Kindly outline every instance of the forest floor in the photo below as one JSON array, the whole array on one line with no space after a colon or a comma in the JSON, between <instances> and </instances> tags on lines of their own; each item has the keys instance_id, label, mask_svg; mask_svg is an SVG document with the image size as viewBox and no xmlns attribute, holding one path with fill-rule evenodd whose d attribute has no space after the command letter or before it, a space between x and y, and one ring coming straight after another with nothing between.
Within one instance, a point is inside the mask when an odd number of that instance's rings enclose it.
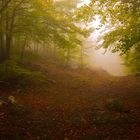
<instances>
[{"instance_id":1,"label":"forest floor","mask_svg":"<svg viewBox=\"0 0 140 140\"><path fill-rule=\"evenodd\" d=\"M46 75L46 82L39 84L31 84L27 89L0 90L0 94L1 98L7 100L7 97L11 95L15 97L16 103L6 103L0 106L0 140L140 140L140 77L132 76L117 77L109 75L109 74L101 70L77 69L65 68L62 66L58 66L54 64L49 64L39 63L40 67L44 70L44 74Z\"/></svg>"}]
</instances>

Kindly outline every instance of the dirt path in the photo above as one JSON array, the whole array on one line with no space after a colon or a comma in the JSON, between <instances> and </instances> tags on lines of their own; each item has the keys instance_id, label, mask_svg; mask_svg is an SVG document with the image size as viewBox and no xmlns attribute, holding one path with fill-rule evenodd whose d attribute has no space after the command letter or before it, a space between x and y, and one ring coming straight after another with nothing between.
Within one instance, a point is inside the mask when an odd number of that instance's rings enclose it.
<instances>
[{"instance_id":1,"label":"dirt path","mask_svg":"<svg viewBox=\"0 0 140 140\"><path fill-rule=\"evenodd\" d=\"M71 69L49 64L50 65L45 65L39 63L47 78L45 83L37 86L32 85L29 89L24 91L25 92L18 93L18 91L13 91L9 93L1 92L1 95L6 98L5 96L13 95L17 101L17 105L7 104L0 107L0 139L5 140L65 140L136 140L140 139L140 119L139 121L140 113L140 79L136 77L132 76L128 77L113 77L102 71L91 70L85 69L82 70L78 69L77 70Z\"/></svg>"}]
</instances>

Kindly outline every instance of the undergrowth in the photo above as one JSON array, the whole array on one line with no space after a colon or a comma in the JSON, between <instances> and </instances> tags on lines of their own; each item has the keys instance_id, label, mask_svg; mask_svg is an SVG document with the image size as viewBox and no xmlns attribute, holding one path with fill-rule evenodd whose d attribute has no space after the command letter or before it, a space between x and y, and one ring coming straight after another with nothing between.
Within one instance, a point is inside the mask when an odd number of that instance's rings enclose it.
<instances>
[{"instance_id":1,"label":"undergrowth","mask_svg":"<svg viewBox=\"0 0 140 140\"><path fill-rule=\"evenodd\" d=\"M33 71L32 71L28 69L26 69L18 65L15 61L9 60L7 61L6 61L0 64L0 87L3 88L1 87L6 88L4 87L13 88L23 88L27 87L30 83L33 83L34 79L42 81L45 77L41 72Z\"/></svg>"},{"instance_id":2,"label":"undergrowth","mask_svg":"<svg viewBox=\"0 0 140 140\"><path fill-rule=\"evenodd\" d=\"M119 112L124 112L125 110L125 109L122 102L120 101L122 100L115 99L111 99L107 101L105 106L107 110Z\"/></svg>"}]
</instances>

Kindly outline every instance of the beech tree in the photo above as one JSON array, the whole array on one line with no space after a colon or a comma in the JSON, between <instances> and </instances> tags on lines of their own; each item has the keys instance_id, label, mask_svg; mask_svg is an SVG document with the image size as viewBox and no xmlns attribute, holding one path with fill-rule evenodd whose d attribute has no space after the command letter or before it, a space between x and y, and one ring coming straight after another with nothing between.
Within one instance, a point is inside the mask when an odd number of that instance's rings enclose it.
<instances>
[{"instance_id":1,"label":"beech tree","mask_svg":"<svg viewBox=\"0 0 140 140\"><path fill-rule=\"evenodd\" d=\"M8 0L6 1L1 1L0 5L1 9L0 16L0 22L1 26L0 31L0 53L1 61L8 59L10 59L11 55L12 55L11 50L17 46L17 51L21 54L21 58L25 57L24 56L24 50L28 47L26 46L33 48L33 44L38 47L39 46L43 47L42 43L43 44L47 44L46 47L53 44L59 48L74 48L80 45L82 41L80 36L87 37L91 31L86 29L82 29L81 27L76 24L77 21L73 19L70 15L74 16L74 12L70 10L69 9L69 14L68 14L59 8L58 7L53 1L35 0L14 0L10 1Z\"/></svg>"},{"instance_id":2,"label":"beech tree","mask_svg":"<svg viewBox=\"0 0 140 140\"><path fill-rule=\"evenodd\" d=\"M140 71L140 17L140 0L105 0L107 1L101 0L91 0L91 2L88 6L86 5L80 8L77 13L77 18L81 21L90 22L94 19L95 15L96 15L100 16L101 22L101 27L107 25L105 24L109 24L110 31L104 34L103 38L100 38L104 40L102 46L106 49L111 48L112 52L117 52L117 51L126 58L126 64L133 67L134 69L135 70Z\"/></svg>"}]
</instances>

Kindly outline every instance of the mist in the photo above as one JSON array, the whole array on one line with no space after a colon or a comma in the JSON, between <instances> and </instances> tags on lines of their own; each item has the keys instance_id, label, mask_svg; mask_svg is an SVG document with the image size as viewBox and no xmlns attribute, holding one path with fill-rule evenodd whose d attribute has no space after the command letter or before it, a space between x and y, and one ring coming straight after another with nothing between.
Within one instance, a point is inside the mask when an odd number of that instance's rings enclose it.
<instances>
[{"instance_id":1,"label":"mist","mask_svg":"<svg viewBox=\"0 0 140 140\"><path fill-rule=\"evenodd\" d=\"M126 67L123 65L122 64L123 62L119 55L119 53L113 53L109 51L107 51L104 55L105 50L102 48L98 50L96 50L92 49L94 50L92 55L90 52L89 56L90 55L89 61L90 65L90 67L95 68L100 68L106 71L110 74L116 76L123 76L127 75L126 71Z\"/></svg>"},{"instance_id":2,"label":"mist","mask_svg":"<svg viewBox=\"0 0 140 140\"><path fill-rule=\"evenodd\" d=\"M89 26L93 28L94 29L93 33L91 33L90 37L85 41L83 45L84 45L85 49L86 47L88 48L89 46L89 49L84 52L87 54L88 58L87 62L90 68L95 68L102 69L106 71L110 74L116 76L124 76L128 74L126 69L127 69L125 65L123 65L123 61L119 54L119 52L113 53L109 50L105 52L105 49L101 47L100 49L96 49L97 46L102 44L102 40L101 42L97 42L99 41L99 38L101 38L103 39L104 34L112 30L112 27L111 27L108 22L106 25L102 26L101 25L101 20L99 15L95 15L94 19L90 24L89 22ZM84 5L84 4L88 5L90 2L90 0L86 0L88 1L83 1L78 4L77 6L78 8Z\"/></svg>"}]
</instances>

